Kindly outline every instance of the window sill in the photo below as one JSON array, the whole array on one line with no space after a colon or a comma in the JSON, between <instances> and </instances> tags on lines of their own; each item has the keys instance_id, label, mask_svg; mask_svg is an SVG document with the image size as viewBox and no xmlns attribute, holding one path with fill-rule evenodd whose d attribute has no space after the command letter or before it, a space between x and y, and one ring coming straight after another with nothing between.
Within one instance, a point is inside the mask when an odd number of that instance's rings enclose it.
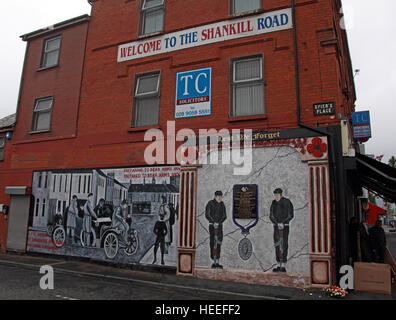
<instances>
[{"instance_id":1,"label":"window sill","mask_svg":"<svg viewBox=\"0 0 396 320\"><path fill-rule=\"evenodd\" d=\"M142 34L138 36L138 40L143 40L147 38L151 38L157 36L165 34L164 31L157 31L159 32L155 32L148 34Z\"/></svg>"},{"instance_id":2,"label":"window sill","mask_svg":"<svg viewBox=\"0 0 396 320\"><path fill-rule=\"evenodd\" d=\"M35 134L46 133L48 133L52 131L50 130L42 130L40 131L31 131L28 133L33 135Z\"/></svg>"},{"instance_id":3,"label":"window sill","mask_svg":"<svg viewBox=\"0 0 396 320\"><path fill-rule=\"evenodd\" d=\"M230 17L235 18L251 15L259 13L262 11L262 8L258 9L255 9L243 12L237 13L230 13Z\"/></svg>"},{"instance_id":4,"label":"window sill","mask_svg":"<svg viewBox=\"0 0 396 320\"><path fill-rule=\"evenodd\" d=\"M243 116L233 117L229 117L228 122L237 122L244 121L261 120L265 120L269 117L265 114L259 114L261 115Z\"/></svg>"},{"instance_id":5,"label":"window sill","mask_svg":"<svg viewBox=\"0 0 396 320\"><path fill-rule=\"evenodd\" d=\"M58 64L55 65L47 67L39 67L37 70L37 72L48 70L56 68L60 65Z\"/></svg>"},{"instance_id":6,"label":"window sill","mask_svg":"<svg viewBox=\"0 0 396 320\"><path fill-rule=\"evenodd\" d=\"M135 127L128 129L128 132L132 132L131 133L135 132L139 132L146 131L152 129L160 129L160 126L158 125L152 125L154 126L149 126Z\"/></svg>"}]
</instances>

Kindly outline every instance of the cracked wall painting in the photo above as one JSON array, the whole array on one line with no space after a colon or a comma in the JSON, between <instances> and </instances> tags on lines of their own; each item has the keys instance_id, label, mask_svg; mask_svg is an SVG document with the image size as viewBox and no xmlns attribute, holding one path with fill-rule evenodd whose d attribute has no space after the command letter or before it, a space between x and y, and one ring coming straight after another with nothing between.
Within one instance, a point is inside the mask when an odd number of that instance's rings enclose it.
<instances>
[{"instance_id":1,"label":"cracked wall painting","mask_svg":"<svg viewBox=\"0 0 396 320\"><path fill-rule=\"evenodd\" d=\"M47 253L68 256L74 256L125 263L150 264L175 267L177 263L178 203L179 196L180 166L163 166L161 167L142 167L107 169L58 170L34 172L32 186L33 201L30 216L27 250L32 252Z\"/></svg>"},{"instance_id":2,"label":"cracked wall painting","mask_svg":"<svg viewBox=\"0 0 396 320\"><path fill-rule=\"evenodd\" d=\"M197 193L196 262L196 268L219 268L241 270L251 270L265 272L286 272L290 274L309 275L309 216L308 193L308 164L302 161L300 153L294 148L287 146L253 148L253 170L248 176L239 176L233 175L234 165L214 164L203 165L198 171ZM221 191L221 202L224 207L225 214L215 225L220 226L217 240L213 230L215 222L208 219L208 204L217 200L215 193ZM213 254L213 250L217 245L221 254L217 256ZM274 190L283 191L278 200ZM218 157L223 157L222 153L230 151L218 151Z\"/></svg>"}]
</instances>

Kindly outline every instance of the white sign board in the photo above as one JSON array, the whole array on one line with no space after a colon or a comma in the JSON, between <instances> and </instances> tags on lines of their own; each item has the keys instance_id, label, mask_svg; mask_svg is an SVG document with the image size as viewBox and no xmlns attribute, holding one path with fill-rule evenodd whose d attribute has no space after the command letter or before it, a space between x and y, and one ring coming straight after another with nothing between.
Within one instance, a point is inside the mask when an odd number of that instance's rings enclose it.
<instances>
[{"instance_id":1,"label":"white sign board","mask_svg":"<svg viewBox=\"0 0 396 320\"><path fill-rule=\"evenodd\" d=\"M176 32L125 44L119 46L118 51L118 62L122 62L185 49L196 47L219 42L258 35L272 32L290 29L293 27L292 18L292 10L290 8L237 19L229 20Z\"/></svg>"}]
</instances>

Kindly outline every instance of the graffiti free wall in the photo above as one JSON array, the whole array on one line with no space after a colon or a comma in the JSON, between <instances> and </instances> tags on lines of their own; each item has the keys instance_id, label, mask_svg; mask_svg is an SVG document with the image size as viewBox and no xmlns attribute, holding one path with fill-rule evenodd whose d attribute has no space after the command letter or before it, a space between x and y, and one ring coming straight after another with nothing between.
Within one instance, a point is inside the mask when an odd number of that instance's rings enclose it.
<instances>
[{"instance_id":1,"label":"graffiti free wall","mask_svg":"<svg viewBox=\"0 0 396 320\"><path fill-rule=\"evenodd\" d=\"M32 191L34 199L31 211L27 250L33 252L46 253L69 256L76 256L125 263L153 264L163 266L176 266L177 252L178 199L179 195L180 167L175 166L153 167L49 171L33 172Z\"/></svg>"},{"instance_id":2,"label":"graffiti free wall","mask_svg":"<svg viewBox=\"0 0 396 320\"><path fill-rule=\"evenodd\" d=\"M309 275L309 211L308 188L308 164L301 161L301 155L296 149L286 146L253 148L253 164L251 173L246 176L237 176L233 174L234 165L215 165L207 164L198 169L197 193L196 268L235 270L249 270L268 273L277 272L284 274L292 274ZM216 202L216 191L222 194L221 201L224 205L223 210L219 202ZM283 193L277 202L274 192L278 188Z\"/></svg>"}]
</instances>

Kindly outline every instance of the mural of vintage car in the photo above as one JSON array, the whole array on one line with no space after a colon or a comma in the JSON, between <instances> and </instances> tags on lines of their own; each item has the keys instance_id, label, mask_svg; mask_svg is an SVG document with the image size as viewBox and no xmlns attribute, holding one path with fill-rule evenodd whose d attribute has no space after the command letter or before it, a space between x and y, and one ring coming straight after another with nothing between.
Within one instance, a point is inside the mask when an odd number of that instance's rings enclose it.
<instances>
[{"instance_id":1,"label":"mural of vintage car","mask_svg":"<svg viewBox=\"0 0 396 320\"><path fill-rule=\"evenodd\" d=\"M65 228L61 225L56 225L53 230L52 233L52 240L55 246L59 248L63 246L65 244L66 238L66 233Z\"/></svg>"},{"instance_id":2,"label":"mural of vintage car","mask_svg":"<svg viewBox=\"0 0 396 320\"><path fill-rule=\"evenodd\" d=\"M53 226L49 226L48 229L48 233L52 235L51 236L53 242L55 246L59 248L63 246L65 244L66 240L66 232L65 228L63 224L63 220L62 215L58 214L55 217L55 225Z\"/></svg>"},{"instance_id":3,"label":"mural of vintage car","mask_svg":"<svg viewBox=\"0 0 396 320\"><path fill-rule=\"evenodd\" d=\"M100 240L101 248L103 248L106 256L109 259L114 259L118 252L120 248L124 249L125 254L129 256L133 255L137 251L139 243L138 232L134 229L129 229L127 237L127 242L125 242L124 237L121 230L117 228L110 226L103 226L100 231Z\"/></svg>"}]
</instances>

